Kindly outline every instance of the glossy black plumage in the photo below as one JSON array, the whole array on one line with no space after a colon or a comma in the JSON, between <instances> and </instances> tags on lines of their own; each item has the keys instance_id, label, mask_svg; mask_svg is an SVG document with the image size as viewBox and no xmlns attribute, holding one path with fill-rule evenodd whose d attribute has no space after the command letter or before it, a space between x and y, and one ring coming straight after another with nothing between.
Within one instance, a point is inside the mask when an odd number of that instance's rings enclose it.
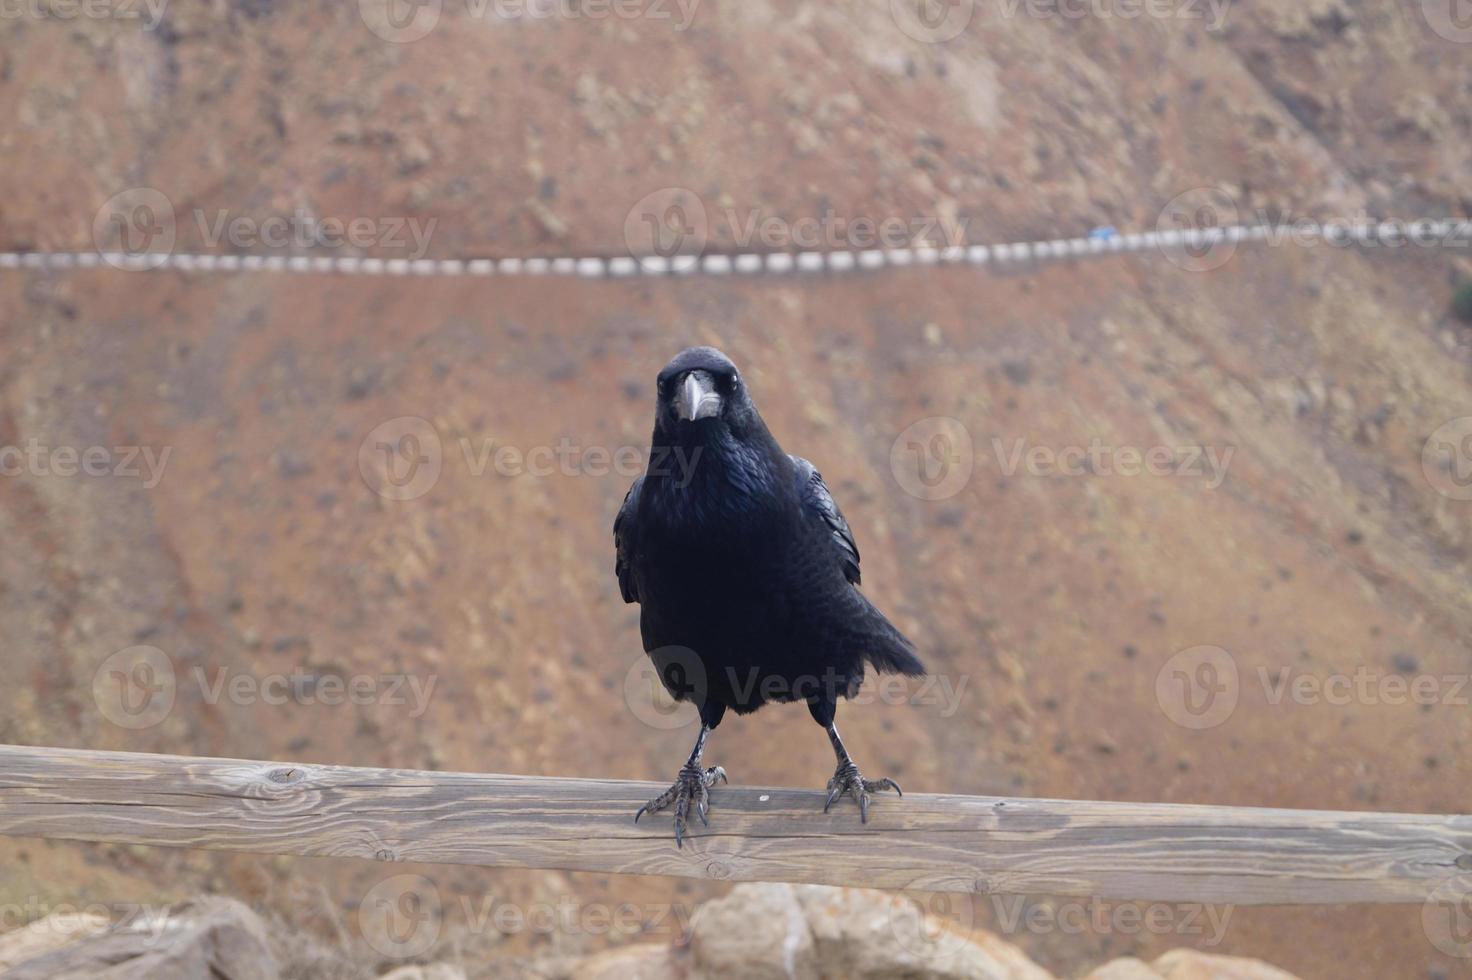
<instances>
[{"instance_id":1,"label":"glossy black plumage","mask_svg":"<svg viewBox=\"0 0 1472 980\"><path fill-rule=\"evenodd\" d=\"M713 728L726 707L745 714L770 701L828 701L856 693L868 664L883 672L924 673L909 641L859 592L860 554L848 524L815 467L805 459L786 454L766 428L733 364L713 348L694 348L681 353L660 375L664 386L691 369L712 374L726 408L721 417L685 422L673 416L666 394L659 397L649 472L634 482L615 521L616 569L624 601L640 603L643 640L672 696L693 701Z\"/></svg>"},{"instance_id":2,"label":"glossy black plumage","mask_svg":"<svg viewBox=\"0 0 1472 980\"><path fill-rule=\"evenodd\" d=\"M703 724L701 736L674 786L639 812L654 812L674 803L676 838L681 840L691 804L704 819L708 789L724 771L699 767L706 737L729 709L745 715L770 702L802 701L829 734L838 762L827 803L851 792L866 816L870 790L899 788L891 780L865 781L844 749L833 723L837 700L857 693L867 667L916 676L925 672L910 643L860 592L860 554L852 531L814 465L784 452L761 418L735 365L716 349L705 347L684 350L660 372L649 468L631 487L615 520L616 572L623 599L640 604L642 641L670 695L697 705Z\"/></svg>"}]
</instances>

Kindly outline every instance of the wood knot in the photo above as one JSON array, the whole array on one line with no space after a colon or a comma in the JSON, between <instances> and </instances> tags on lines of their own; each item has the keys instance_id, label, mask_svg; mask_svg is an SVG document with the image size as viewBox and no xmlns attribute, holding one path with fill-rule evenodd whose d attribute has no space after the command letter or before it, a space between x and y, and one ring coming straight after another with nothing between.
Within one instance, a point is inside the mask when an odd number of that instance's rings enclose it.
<instances>
[{"instance_id":1,"label":"wood knot","mask_svg":"<svg viewBox=\"0 0 1472 980\"><path fill-rule=\"evenodd\" d=\"M1456 859L1455 863L1458 868L1464 871L1472 871L1472 854L1462 854Z\"/></svg>"},{"instance_id":2,"label":"wood knot","mask_svg":"<svg viewBox=\"0 0 1472 980\"><path fill-rule=\"evenodd\" d=\"M708 876L714 879L722 880L730 877L732 873L731 868L723 862L719 861L712 861L707 866L706 871Z\"/></svg>"},{"instance_id":3,"label":"wood knot","mask_svg":"<svg viewBox=\"0 0 1472 980\"><path fill-rule=\"evenodd\" d=\"M305 775L302 769L295 767L282 767L271 770L266 777L272 782L279 784L288 784L301 781Z\"/></svg>"}]
</instances>

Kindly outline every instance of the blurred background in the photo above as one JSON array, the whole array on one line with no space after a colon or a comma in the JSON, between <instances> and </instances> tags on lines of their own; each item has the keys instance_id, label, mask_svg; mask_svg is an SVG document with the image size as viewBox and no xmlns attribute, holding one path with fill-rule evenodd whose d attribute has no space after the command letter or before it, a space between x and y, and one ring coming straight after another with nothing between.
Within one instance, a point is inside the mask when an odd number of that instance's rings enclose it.
<instances>
[{"instance_id":1,"label":"blurred background","mask_svg":"<svg viewBox=\"0 0 1472 980\"><path fill-rule=\"evenodd\" d=\"M0 630L0 742L371 766L666 780L688 750L693 721L652 698L636 621L613 579L612 517L647 452L655 372L682 346L713 343L737 361L777 438L818 465L857 533L868 593L915 641L938 680L839 710L855 758L911 791L1466 814L1472 483L1472 307L1472 236L1351 249L1285 231L1269 241L1061 262L890 269L859 275L631 278L405 277L159 270L0 270ZM1258 222L1465 219L1472 201L1472 28L1457 0L1301 0L1056 4L645 0L630 4L222 0L28 0L0 15L0 250L456 259L968 245ZM392 874L424 875L443 898L445 921L431 952L477 975L641 938L587 930L470 928L464 910L484 900L693 906L730 886L676 879L418 867L0 839L0 903L172 902L209 892L234 897L327 944L356 944L363 898ZM1187 945L1267 960L1304 978L1452 977L1468 962L1426 936L1420 907L1235 908L1225 933L1011 927L981 898L957 922L1001 934L1058 977ZM721 726L707 755L740 783L821 788L832 768L830 748L801 708L777 706ZM127 685L154 679L169 697L140 701Z\"/></svg>"}]
</instances>

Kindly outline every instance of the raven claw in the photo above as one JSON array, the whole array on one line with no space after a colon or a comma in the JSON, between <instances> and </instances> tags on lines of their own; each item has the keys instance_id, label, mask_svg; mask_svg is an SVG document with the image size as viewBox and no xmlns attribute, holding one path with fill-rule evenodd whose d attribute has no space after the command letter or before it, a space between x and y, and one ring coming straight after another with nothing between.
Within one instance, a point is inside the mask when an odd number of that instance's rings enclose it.
<instances>
[{"instance_id":1,"label":"raven claw","mask_svg":"<svg viewBox=\"0 0 1472 980\"><path fill-rule=\"evenodd\" d=\"M870 793L891 789L903 797L903 793L898 783L887 777L876 780L865 779L856 765L850 761L839 765L828 785L828 794L823 811L828 812L833 804L844 795L852 795L858 803L861 816L861 823L867 823L867 810L870 800Z\"/></svg>"},{"instance_id":2,"label":"raven claw","mask_svg":"<svg viewBox=\"0 0 1472 980\"><path fill-rule=\"evenodd\" d=\"M676 780L666 791L642 806L635 815L635 824L646 813L655 813L673 805L674 811L674 829L677 846L683 848L683 840L692 805L704 825L709 826L708 814L709 790L717 781L728 782L725 770L719 766L703 769L698 766L687 766L681 768Z\"/></svg>"}]
</instances>

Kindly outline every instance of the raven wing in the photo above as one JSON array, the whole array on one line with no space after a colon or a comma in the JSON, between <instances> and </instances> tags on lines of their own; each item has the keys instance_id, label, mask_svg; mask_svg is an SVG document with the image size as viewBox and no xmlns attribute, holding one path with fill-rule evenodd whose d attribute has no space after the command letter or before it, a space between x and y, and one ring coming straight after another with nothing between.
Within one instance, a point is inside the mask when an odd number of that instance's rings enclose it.
<instances>
[{"instance_id":1,"label":"raven wing","mask_svg":"<svg viewBox=\"0 0 1472 980\"><path fill-rule=\"evenodd\" d=\"M615 519L613 527L616 549L615 569L623 599L627 603L639 602L633 568L633 559L637 538L637 513L639 497L644 477L640 476L634 482L627 493Z\"/></svg>"},{"instance_id":2,"label":"raven wing","mask_svg":"<svg viewBox=\"0 0 1472 980\"><path fill-rule=\"evenodd\" d=\"M806 514L824 523L842 561L844 576L849 583L857 586L860 582L860 554L850 527L833 498L820 474L810 461L794 455L790 455L797 474L799 499Z\"/></svg>"}]
</instances>

